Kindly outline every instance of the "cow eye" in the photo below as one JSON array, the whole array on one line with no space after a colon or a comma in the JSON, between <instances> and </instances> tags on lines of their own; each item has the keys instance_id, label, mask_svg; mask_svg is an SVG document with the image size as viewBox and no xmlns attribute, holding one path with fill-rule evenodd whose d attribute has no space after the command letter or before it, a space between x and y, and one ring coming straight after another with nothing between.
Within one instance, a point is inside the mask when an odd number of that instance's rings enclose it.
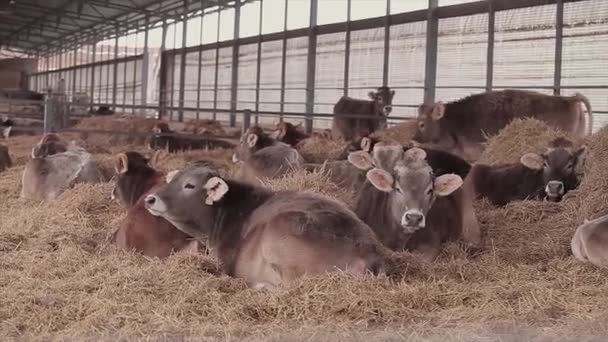
<instances>
[{"instance_id":1,"label":"cow eye","mask_svg":"<svg viewBox=\"0 0 608 342\"><path fill-rule=\"evenodd\" d=\"M548 162L548 161L545 160L544 163L543 167L547 169L551 167L550 166Z\"/></svg>"},{"instance_id":2,"label":"cow eye","mask_svg":"<svg viewBox=\"0 0 608 342\"><path fill-rule=\"evenodd\" d=\"M425 123L424 122L420 122L419 125L419 127L422 131L424 129L425 125Z\"/></svg>"},{"instance_id":3,"label":"cow eye","mask_svg":"<svg viewBox=\"0 0 608 342\"><path fill-rule=\"evenodd\" d=\"M402 194L403 193L402 189L398 186L395 188L397 192Z\"/></svg>"},{"instance_id":4,"label":"cow eye","mask_svg":"<svg viewBox=\"0 0 608 342\"><path fill-rule=\"evenodd\" d=\"M429 188L426 193L428 195L426 196L430 196L432 195L434 190L432 189L434 188Z\"/></svg>"},{"instance_id":5,"label":"cow eye","mask_svg":"<svg viewBox=\"0 0 608 342\"><path fill-rule=\"evenodd\" d=\"M186 183L184 186L185 189L194 189L195 187L194 185L190 183Z\"/></svg>"}]
</instances>

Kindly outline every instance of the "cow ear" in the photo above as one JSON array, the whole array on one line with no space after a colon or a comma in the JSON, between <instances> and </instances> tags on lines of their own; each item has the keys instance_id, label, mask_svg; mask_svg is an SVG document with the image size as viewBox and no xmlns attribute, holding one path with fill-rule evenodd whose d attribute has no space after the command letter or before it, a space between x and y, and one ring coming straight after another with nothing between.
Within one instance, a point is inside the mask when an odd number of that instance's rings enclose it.
<instances>
[{"instance_id":1,"label":"cow ear","mask_svg":"<svg viewBox=\"0 0 608 342\"><path fill-rule=\"evenodd\" d=\"M128 158L126 154L125 153L121 153L116 156L115 163L114 167L117 174L123 174L127 172L128 170Z\"/></svg>"},{"instance_id":2,"label":"cow ear","mask_svg":"<svg viewBox=\"0 0 608 342\"><path fill-rule=\"evenodd\" d=\"M432 119L436 121L437 120L441 119L444 115L445 109L445 105L441 102L437 102L433 107L431 115Z\"/></svg>"},{"instance_id":3,"label":"cow ear","mask_svg":"<svg viewBox=\"0 0 608 342\"><path fill-rule=\"evenodd\" d=\"M544 159L541 155L534 153L525 153L520 159L520 163L526 167L533 170L539 170L543 169L544 163Z\"/></svg>"},{"instance_id":4,"label":"cow ear","mask_svg":"<svg viewBox=\"0 0 608 342\"><path fill-rule=\"evenodd\" d=\"M377 94L375 92L371 91L368 94L369 98L372 98L370 99L375 100L377 96Z\"/></svg>"},{"instance_id":5,"label":"cow ear","mask_svg":"<svg viewBox=\"0 0 608 342\"><path fill-rule=\"evenodd\" d=\"M360 146L362 151L369 152L371 151L371 139L367 137L363 137L361 140Z\"/></svg>"},{"instance_id":6,"label":"cow ear","mask_svg":"<svg viewBox=\"0 0 608 342\"><path fill-rule=\"evenodd\" d=\"M31 158L34 159L38 158L42 158L42 154L40 149L40 145L37 145L33 147L31 153Z\"/></svg>"},{"instance_id":7,"label":"cow ear","mask_svg":"<svg viewBox=\"0 0 608 342\"><path fill-rule=\"evenodd\" d=\"M209 179L204 186L204 188L207 192L207 196L205 200L205 205L212 205L222 199L229 189L228 185L226 183L222 178L216 176Z\"/></svg>"},{"instance_id":8,"label":"cow ear","mask_svg":"<svg viewBox=\"0 0 608 342\"><path fill-rule=\"evenodd\" d=\"M253 133L249 133L247 137L247 145L251 148L253 148L257 143L258 139L258 135Z\"/></svg>"},{"instance_id":9,"label":"cow ear","mask_svg":"<svg viewBox=\"0 0 608 342\"><path fill-rule=\"evenodd\" d=\"M148 162L149 166L153 168L157 168L161 159L165 156L166 156L166 152L162 150L156 150Z\"/></svg>"},{"instance_id":10,"label":"cow ear","mask_svg":"<svg viewBox=\"0 0 608 342\"><path fill-rule=\"evenodd\" d=\"M384 192L389 192L393 191L393 187L394 179L392 175L386 171L378 168L373 169L368 171L366 175L367 180L377 189Z\"/></svg>"},{"instance_id":11,"label":"cow ear","mask_svg":"<svg viewBox=\"0 0 608 342\"><path fill-rule=\"evenodd\" d=\"M276 138L277 140L281 140L285 137L286 133L286 125L281 125L281 126L277 133ZM252 145L251 147L253 147Z\"/></svg>"},{"instance_id":12,"label":"cow ear","mask_svg":"<svg viewBox=\"0 0 608 342\"><path fill-rule=\"evenodd\" d=\"M405 151L405 156L406 158L414 161L427 159L426 158L427 154L424 150L418 147L414 147Z\"/></svg>"},{"instance_id":13,"label":"cow ear","mask_svg":"<svg viewBox=\"0 0 608 342\"><path fill-rule=\"evenodd\" d=\"M167 184L171 182L177 174L180 171L178 170L172 170L166 174L165 179Z\"/></svg>"},{"instance_id":14,"label":"cow ear","mask_svg":"<svg viewBox=\"0 0 608 342\"><path fill-rule=\"evenodd\" d=\"M449 195L455 191L462 186L463 182L462 178L455 174L446 174L436 178L434 182L435 194L440 197Z\"/></svg>"},{"instance_id":15,"label":"cow ear","mask_svg":"<svg viewBox=\"0 0 608 342\"><path fill-rule=\"evenodd\" d=\"M8 139L10 135L12 128L12 126L11 126L4 128L2 131L2 135L4 139Z\"/></svg>"},{"instance_id":16,"label":"cow ear","mask_svg":"<svg viewBox=\"0 0 608 342\"><path fill-rule=\"evenodd\" d=\"M355 151L357 152L352 152L348 154L347 158L348 162L349 162L358 169L363 170L368 170L372 168L373 166L373 162L371 157L369 153L362 151Z\"/></svg>"}]
</instances>

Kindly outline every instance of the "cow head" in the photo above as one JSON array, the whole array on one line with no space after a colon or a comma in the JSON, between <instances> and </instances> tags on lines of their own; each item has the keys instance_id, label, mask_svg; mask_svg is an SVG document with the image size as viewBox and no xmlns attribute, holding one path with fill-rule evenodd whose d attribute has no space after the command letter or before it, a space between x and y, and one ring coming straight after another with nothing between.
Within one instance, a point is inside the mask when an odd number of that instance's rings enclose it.
<instances>
[{"instance_id":1,"label":"cow head","mask_svg":"<svg viewBox=\"0 0 608 342\"><path fill-rule=\"evenodd\" d=\"M263 131L262 127L256 126L252 126L241 136L239 145L236 150L232 157L233 162L236 163L246 161L252 154L265 147L273 145L276 141Z\"/></svg>"},{"instance_id":2,"label":"cow head","mask_svg":"<svg viewBox=\"0 0 608 342\"><path fill-rule=\"evenodd\" d=\"M115 158L114 164L115 174L113 178L114 184L112 191L111 198L117 201L126 207L133 206L146 189L145 188L148 184L149 180L156 175L155 168L161 156L161 152L158 151L149 159L136 152L119 153Z\"/></svg>"},{"instance_id":3,"label":"cow head","mask_svg":"<svg viewBox=\"0 0 608 342\"><path fill-rule=\"evenodd\" d=\"M520 157L520 162L528 168L535 170L542 171L542 175L544 188L544 195L547 200L556 202L560 201L567 192L576 188L579 182L576 171L584 162L586 145L574 150L571 142L560 138L553 141L544 154L528 153Z\"/></svg>"},{"instance_id":4,"label":"cow head","mask_svg":"<svg viewBox=\"0 0 608 342\"><path fill-rule=\"evenodd\" d=\"M283 121L279 121L276 125L274 132L270 134L270 137L279 141L285 141L289 136L297 135L301 132L297 131L302 127L302 121L296 125L289 122Z\"/></svg>"},{"instance_id":5,"label":"cow head","mask_svg":"<svg viewBox=\"0 0 608 342\"><path fill-rule=\"evenodd\" d=\"M51 133L47 133L42 137L40 141L37 145L33 147L31 154L33 159L39 158L38 159L47 157L48 156L67 151L67 148L61 140L56 134Z\"/></svg>"},{"instance_id":6,"label":"cow head","mask_svg":"<svg viewBox=\"0 0 608 342\"><path fill-rule=\"evenodd\" d=\"M397 160L393 168L389 171L383 168L375 168L367 172L367 179L377 190L389 193L390 212L394 221L399 223L406 233L412 233L425 227L427 213L435 202L436 197L447 196L454 192L462 185L463 181L460 176L452 174L443 175L439 177L435 177L431 168L426 161L426 153L422 149L412 148L404 152L401 150L402 157Z\"/></svg>"},{"instance_id":7,"label":"cow head","mask_svg":"<svg viewBox=\"0 0 608 342\"><path fill-rule=\"evenodd\" d=\"M380 114L385 117L387 117L391 113L392 109L392 101L396 91L390 89L389 87L380 87L374 92L369 92L368 95L375 103L375 113Z\"/></svg>"},{"instance_id":8,"label":"cow head","mask_svg":"<svg viewBox=\"0 0 608 342\"><path fill-rule=\"evenodd\" d=\"M445 113L445 106L441 101L433 104L423 104L418 108L417 125L417 130L415 134L414 140L418 142L426 143L439 141L441 137L440 125L440 121L443 117Z\"/></svg>"},{"instance_id":9,"label":"cow head","mask_svg":"<svg viewBox=\"0 0 608 342\"><path fill-rule=\"evenodd\" d=\"M219 175L216 169L203 164L194 164L184 170L174 173L168 183L156 192L145 197L145 206L152 215L163 217L183 232L195 238L207 238L205 229L212 227L214 222L214 208L229 191L228 184Z\"/></svg>"}]
</instances>

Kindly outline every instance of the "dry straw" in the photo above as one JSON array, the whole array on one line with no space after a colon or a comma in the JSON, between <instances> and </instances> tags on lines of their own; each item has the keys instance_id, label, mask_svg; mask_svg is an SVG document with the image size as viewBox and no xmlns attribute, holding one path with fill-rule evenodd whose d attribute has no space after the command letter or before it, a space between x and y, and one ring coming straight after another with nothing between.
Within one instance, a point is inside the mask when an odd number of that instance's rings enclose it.
<instances>
[{"instance_id":1,"label":"dry straw","mask_svg":"<svg viewBox=\"0 0 608 342\"><path fill-rule=\"evenodd\" d=\"M306 279L274 293L257 292L247 288L242 281L221 275L214 261L207 256L191 257L177 255L165 260L150 259L122 252L106 242L126 212L109 200L110 184L81 185L65 193L54 202L42 203L20 200L18 196L23 162L0 174L0 333L6 340L69 340L104 339L201 340L204 335L210 340L269 340L280 341L321 340L325 341L387 339L420 341L427 338L431 340L485 341L500 339L547 341L593 335L607 336L608 272L574 261L570 254L569 241L576 227L585 218L593 218L605 213L608 183L608 129L603 129L588 140L591 151L580 190L559 204L525 201L494 209L486 203L477 203L479 218L486 235L482 253L472 258L456 244L449 244L436 263L422 265L422 273L397 282L383 277L354 277L347 274L335 274ZM296 176L271 182L275 189L309 189L343 199L334 186L320 175ZM184 166L189 158L199 158L185 154L167 158L163 167ZM524 139L519 132L510 139ZM7 143L13 153L13 139Z\"/></svg>"}]
</instances>

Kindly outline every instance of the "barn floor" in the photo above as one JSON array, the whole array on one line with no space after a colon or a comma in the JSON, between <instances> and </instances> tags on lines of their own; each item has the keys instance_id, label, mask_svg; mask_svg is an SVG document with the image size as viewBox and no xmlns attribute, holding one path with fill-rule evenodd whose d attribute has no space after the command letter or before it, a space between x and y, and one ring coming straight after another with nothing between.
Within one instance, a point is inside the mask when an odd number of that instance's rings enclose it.
<instances>
[{"instance_id":1,"label":"barn floor","mask_svg":"<svg viewBox=\"0 0 608 342\"><path fill-rule=\"evenodd\" d=\"M307 279L273 293L258 292L247 288L243 282L223 276L212 258L177 255L162 261L124 253L107 242L126 211L110 201L110 184L78 186L51 203L39 203L19 199L20 178L31 149L40 137L17 137L1 142L9 147L15 166L0 174L0 337L11 340L196 340L347 341L447 341L605 341L608 335L608 272L577 262L569 252L570 237L584 218L592 219L606 212L608 181L608 129L603 129L589 139L590 154L581 188L561 203L518 202L501 209L492 208L482 202L477 204L479 219L485 232L484 246L480 253L472 253L456 243L448 244L440 259L431 264L422 264L399 281L378 277L353 277L346 274L335 274ZM531 124L511 131L490 143L494 161L503 150L506 160L538 142L542 128ZM76 140L93 152L103 168L110 174L112 154L130 149L145 150L139 141L114 141L106 137L73 135L67 138ZM177 153L162 160L161 167L166 170L182 167L192 160L202 157L214 158L229 174L231 151ZM279 188L311 189L332 194L331 185L323 183L323 177L311 178L299 174L272 184Z\"/></svg>"}]
</instances>

